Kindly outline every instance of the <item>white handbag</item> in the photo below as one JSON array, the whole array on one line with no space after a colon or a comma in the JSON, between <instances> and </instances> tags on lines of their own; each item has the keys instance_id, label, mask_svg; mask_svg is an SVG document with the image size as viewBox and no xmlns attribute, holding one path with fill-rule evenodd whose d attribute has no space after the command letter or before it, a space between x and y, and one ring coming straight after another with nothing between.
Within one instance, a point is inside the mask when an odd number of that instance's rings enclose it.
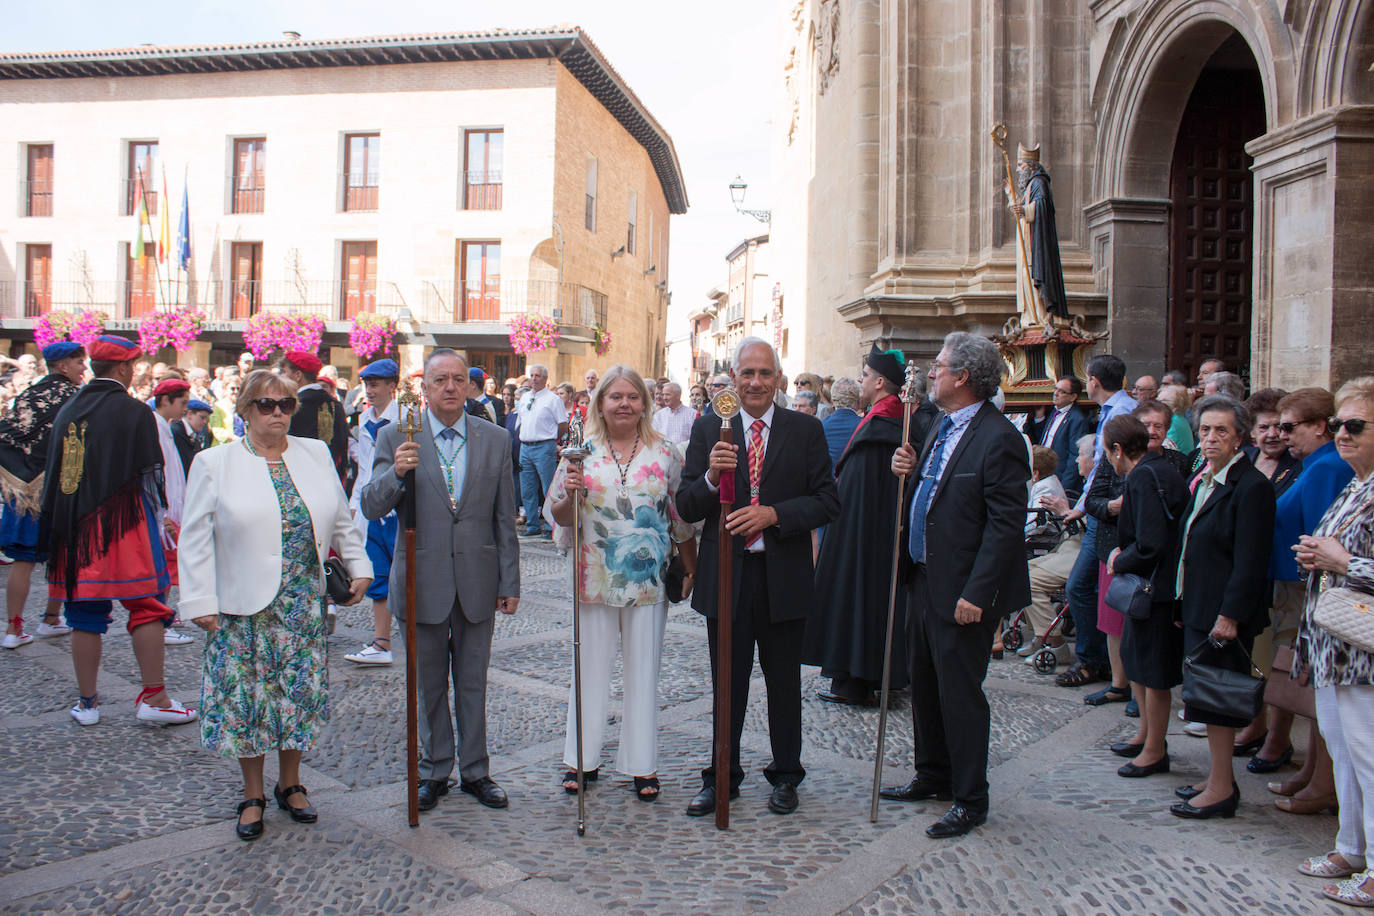
<instances>
[{"instance_id":1,"label":"white handbag","mask_svg":"<svg viewBox=\"0 0 1374 916\"><path fill-rule=\"evenodd\" d=\"M1374 596L1346 587L1326 587L1330 577L1324 571L1319 584L1320 593L1313 614L1313 622L1334 637L1366 653L1374 653ZM1359 517L1374 504L1373 499L1351 515L1335 534L1337 538Z\"/></svg>"}]
</instances>

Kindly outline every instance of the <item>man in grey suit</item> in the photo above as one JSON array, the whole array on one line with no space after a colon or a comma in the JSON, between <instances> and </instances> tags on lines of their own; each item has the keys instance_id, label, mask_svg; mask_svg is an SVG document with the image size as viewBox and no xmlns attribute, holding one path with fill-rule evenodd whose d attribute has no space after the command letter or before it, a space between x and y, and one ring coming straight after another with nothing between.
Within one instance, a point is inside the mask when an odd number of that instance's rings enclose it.
<instances>
[{"instance_id":1,"label":"man in grey suit","mask_svg":"<svg viewBox=\"0 0 1374 916\"><path fill-rule=\"evenodd\" d=\"M509 803L505 792L491 779L486 741L485 696L495 612L515 614L519 601L519 554L515 528L509 433L463 411L469 389L469 366L457 352L441 347L426 358L422 388L427 403L415 441L407 444L396 423L383 427L378 438L372 475L361 496L362 513L371 519L383 517L401 504L405 473L416 470L417 498L416 540L417 546L416 645L419 679L420 730L423 752L419 767L419 808L429 810L448 789L447 781L455 763L454 719L450 713L448 687L451 676L455 697L460 788L488 807L503 808ZM399 533L391 581L405 582L405 556ZM391 608L400 621L409 613L403 589L393 589Z\"/></svg>"}]
</instances>

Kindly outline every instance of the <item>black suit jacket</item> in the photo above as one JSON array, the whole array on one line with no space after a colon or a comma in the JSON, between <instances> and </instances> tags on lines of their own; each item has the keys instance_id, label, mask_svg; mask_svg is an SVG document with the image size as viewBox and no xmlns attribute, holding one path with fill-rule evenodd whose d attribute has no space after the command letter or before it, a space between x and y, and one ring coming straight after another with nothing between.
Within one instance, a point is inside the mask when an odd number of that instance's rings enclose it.
<instances>
[{"instance_id":1,"label":"black suit jacket","mask_svg":"<svg viewBox=\"0 0 1374 916\"><path fill-rule=\"evenodd\" d=\"M183 472L188 474L193 459L198 452L210 446L208 430L204 431L204 435L193 434L188 431L183 421L177 421L170 424L173 440L183 466Z\"/></svg>"},{"instance_id":2,"label":"black suit jacket","mask_svg":"<svg viewBox=\"0 0 1374 916\"><path fill-rule=\"evenodd\" d=\"M1148 452L1125 479L1122 506L1118 527L1120 551L1114 565L1114 572L1136 574L1150 579L1152 586L1152 602L1157 603L1171 601L1174 596L1176 565L1171 562L1190 495L1181 473L1165 455Z\"/></svg>"},{"instance_id":3,"label":"black suit jacket","mask_svg":"<svg viewBox=\"0 0 1374 916\"><path fill-rule=\"evenodd\" d=\"M1268 479L1242 454L1230 471L1226 483L1214 488L1178 550L1185 564L1181 601L1183 623L1194 630L1210 631L1219 615L1236 621L1241 634L1253 637L1268 624L1269 592L1268 572L1274 531L1275 503L1273 488ZM1191 495L1181 525L1181 533L1196 502L1200 486Z\"/></svg>"},{"instance_id":4,"label":"black suit jacket","mask_svg":"<svg viewBox=\"0 0 1374 916\"><path fill-rule=\"evenodd\" d=\"M1024 542L1027 490L1030 474L1024 437L990 402L985 402L961 437L935 489L926 518L926 572L934 605L930 610L952 622L958 599L963 598L983 610L985 620L1017 610L1030 604L1030 589ZM940 426L934 424L926 438L917 470L907 481L901 523L902 572L909 577L914 565L909 552L909 524L912 499L919 483L919 472L935 443Z\"/></svg>"},{"instance_id":5,"label":"black suit jacket","mask_svg":"<svg viewBox=\"0 0 1374 916\"><path fill-rule=\"evenodd\" d=\"M776 406L760 477L760 504L773 507L778 517L778 524L763 531L771 619L775 622L806 619L817 607L810 533L838 517L839 504L823 427L819 419ZM704 522L692 600L693 609L711 619L717 614L719 492L711 489L705 477L710 451L719 440L720 420L714 416L702 416L693 425L676 502L679 515L687 522ZM735 444L739 446L733 509L750 505L745 434L741 414L731 420ZM745 544L742 537L733 537L733 601L737 606Z\"/></svg>"},{"instance_id":6,"label":"black suit jacket","mask_svg":"<svg viewBox=\"0 0 1374 916\"><path fill-rule=\"evenodd\" d=\"M1077 442L1082 436L1095 432L1089 413L1083 406L1076 404L1069 408L1069 414L1060 425L1053 439L1045 445L1053 450L1058 457L1056 472L1067 493L1075 494L1083 491L1084 480L1077 470ZM1033 444L1041 444L1040 440L1050 421L1048 417L1031 437Z\"/></svg>"}]
</instances>

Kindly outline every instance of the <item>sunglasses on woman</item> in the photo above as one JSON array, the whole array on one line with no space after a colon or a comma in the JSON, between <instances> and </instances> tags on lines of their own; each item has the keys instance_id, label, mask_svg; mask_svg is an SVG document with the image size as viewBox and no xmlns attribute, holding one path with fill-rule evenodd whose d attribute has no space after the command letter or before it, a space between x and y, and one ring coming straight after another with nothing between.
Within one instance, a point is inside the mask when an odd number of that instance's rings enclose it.
<instances>
[{"instance_id":1,"label":"sunglasses on woman","mask_svg":"<svg viewBox=\"0 0 1374 916\"><path fill-rule=\"evenodd\" d=\"M259 398L252 401L259 413L265 416L271 415L278 409L288 415L293 413L297 405L297 400L291 397L277 399L267 398Z\"/></svg>"},{"instance_id":2,"label":"sunglasses on woman","mask_svg":"<svg viewBox=\"0 0 1374 916\"><path fill-rule=\"evenodd\" d=\"M1350 418L1343 420L1337 417L1330 417L1326 422L1326 427L1329 433L1333 436L1337 435L1343 427L1353 436L1357 437L1363 434L1369 421L1359 418Z\"/></svg>"},{"instance_id":3,"label":"sunglasses on woman","mask_svg":"<svg viewBox=\"0 0 1374 916\"><path fill-rule=\"evenodd\" d=\"M1290 435L1298 427L1307 423L1322 422L1319 420L1306 420L1297 422L1286 422L1278 424L1277 427L1283 434ZM1329 426L1329 421L1327 421Z\"/></svg>"}]
</instances>

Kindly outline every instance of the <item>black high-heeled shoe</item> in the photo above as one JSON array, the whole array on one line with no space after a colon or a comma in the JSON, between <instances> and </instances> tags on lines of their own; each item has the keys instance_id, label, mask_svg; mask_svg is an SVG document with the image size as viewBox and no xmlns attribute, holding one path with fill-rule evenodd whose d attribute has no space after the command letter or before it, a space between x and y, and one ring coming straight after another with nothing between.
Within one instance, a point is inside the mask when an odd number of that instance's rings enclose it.
<instances>
[{"instance_id":1,"label":"black high-heeled shoe","mask_svg":"<svg viewBox=\"0 0 1374 916\"><path fill-rule=\"evenodd\" d=\"M1201 794L1203 790L1198 789L1194 786L1190 784L1178 787L1174 790L1174 794L1182 800L1187 801Z\"/></svg>"},{"instance_id":2,"label":"black high-heeled shoe","mask_svg":"<svg viewBox=\"0 0 1374 916\"><path fill-rule=\"evenodd\" d=\"M274 787L274 794L279 808L289 813L292 819L299 823L315 823L318 819L318 812L309 804L307 795L307 806L303 808L296 808L290 805L287 800L289 796L299 793L304 796L308 793L303 786L297 785L289 787L284 790L278 785Z\"/></svg>"},{"instance_id":3,"label":"black high-heeled shoe","mask_svg":"<svg viewBox=\"0 0 1374 916\"><path fill-rule=\"evenodd\" d=\"M1237 784L1233 782L1233 793L1227 798L1214 804L1199 807L1192 804L1190 800L1181 802L1170 807L1170 812L1177 817L1191 819L1210 819L1215 817L1228 818L1234 817L1237 811L1240 799L1240 792Z\"/></svg>"},{"instance_id":4,"label":"black high-heeled shoe","mask_svg":"<svg viewBox=\"0 0 1374 916\"><path fill-rule=\"evenodd\" d=\"M1271 760L1255 755L1247 764L1246 769L1250 772L1258 774L1266 774L1275 772L1291 762L1294 753L1294 749L1291 744L1277 759Z\"/></svg>"},{"instance_id":5,"label":"black high-heeled shoe","mask_svg":"<svg viewBox=\"0 0 1374 916\"><path fill-rule=\"evenodd\" d=\"M1255 755L1264 745L1267 738L1267 732L1250 741L1243 744L1237 744L1233 746L1233 757L1250 757Z\"/></svg>"},{"instance_id":6,"label":"black high-heeled shoe","mask_svg":"<svg viewBox=\"0 0 1374 916\"><path fill-rule=\"evenodd\" d=\"M265 817L266 797L248 799L240 803L237 807L237 814L240 819L236 824L235 832L239 839L245 841L253 841L263 834L263 817ZM257 821L245 824L241 820L242 813L250 807L257 807L263 810L263 814Z\"/></svg>"}]
</instances>

